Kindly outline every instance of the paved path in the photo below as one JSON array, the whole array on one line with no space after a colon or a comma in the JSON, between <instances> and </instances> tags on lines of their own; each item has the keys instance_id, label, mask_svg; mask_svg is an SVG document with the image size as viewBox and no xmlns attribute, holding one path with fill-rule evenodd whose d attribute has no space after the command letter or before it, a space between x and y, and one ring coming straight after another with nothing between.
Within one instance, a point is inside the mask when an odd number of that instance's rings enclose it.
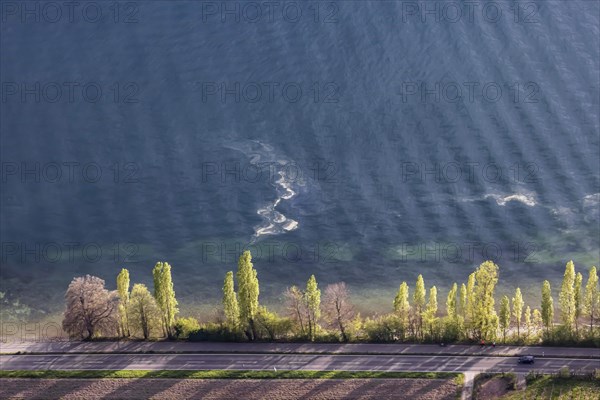
<instances>
[{"instance_id":1,"label":"paved path","mask_svg":"<svg viewBox=\"0 0 600 400\"><path fill-rule=\"evenodd\" d=\"M437 345L407 344L332 344L310 343L242 343L220 342L175 342L171 341L153 342L113 341L93 342L64 341L60 342L16 342L0 343L0 353L28 352L39 353L128 353L144 352L165 353L312 353L345 354L404 354L451 355L506 356L514 356L525 354L541 357L600 358L600 348L582 348L519 346L487 346L482 348L478 345L448 345L444 347Z\"/></svg>"},{"instance_id":2,"label":"paved path","mask_svg":"<svg viewBox=\"0 0 600 400\"><path fill-rule=\"evenodd\" d=\"M361 371L436 371L459 372L527 372L534 369L540 372L557 372L562 367L566 366L574 370L592 370L598 367L599 361L591 359L571 359L549 358L537 360L534 365L519 365L514 357L443 356L389 355L340 355L276 354L214 354L56 354L34 355L0 355L0 370L44 370L48 369L65 370L119 370L126 369L149 370L198 370L221 369L254 370L334 370Z\"/></svg>"},{"instance_id":3,"label":"paved path","mask_svg":"<svg viewBox=\"0 0 600 400\"><path fill-rule=\"evenodd\" d=\"M472 372L465 372L464 375L464 383L463 388L461 394L461 400L470 400L472 399L474 384L474 379L476 375L476 373Z\"/></svg>"},{"instance_id":4,"label":"paved path","mask_svg":"<svg viewBox=\"0 0 600 400\"><path fill-rule=\"evenodd\" d=\"M517 379L516 384L516 389L518 390L522 390L526 389L527 383L526 378L526 374L524 373L517 373L516 375Z\"/></svg>"}]
</instances>

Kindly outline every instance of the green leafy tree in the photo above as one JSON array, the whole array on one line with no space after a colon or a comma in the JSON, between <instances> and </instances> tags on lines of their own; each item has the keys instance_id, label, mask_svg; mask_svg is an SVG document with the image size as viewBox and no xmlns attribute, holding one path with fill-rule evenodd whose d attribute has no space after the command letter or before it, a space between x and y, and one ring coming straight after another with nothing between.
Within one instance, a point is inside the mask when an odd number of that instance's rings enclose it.
<instances>
[{"instance_id":1,"label":"green leafy tree","mask_svg":"<svg viewBox=\"0 0 600 400\"><path fill-rule=\"evenodd\" d=\"M531 315L531 311L530 306L527 306L525 310L524 317L524 323L526 330L526 336L527 340L529 338L531 334L532 324Z\"/></svg>"},{"instance_id":2,"label":"green leafy tree","mask_svg":"<svg viewBox=\"0 0 600 400\"><path fill-rule=\"evenodd\" d=\"M128 313L130 317L130 323L133 329L138 332L142 332L144 339L148 339L152 333L161 323L162 317L161 312L157 304L155 299L144 284L134 284L131 293L130 300L128 306Z\"/></svg>"},{"instance_id":3,"label":"green leafy tree","mask_svg":"<svg viewBox=\"0 0 600 400\"><path fill-rule=\"evenodd\" d=\"M120 327L121 335L124 337L129 337L130 333L128 321L128 313L127 311L129 299L129 290L130 282L129 273L127 269L123 268L117 277L117 290L120 300L119 305Z\"/></svg>"},{"instance_id":4,"label":"green leafy tree","mask_svg":"<svg viewBox=\"0 0 600 400\"><path fill-rule=\"evenodd\" d=\"M311 274L311 276L307 282L305 293L304 293L308 311L308 327L309 337L311 341L314 341L316 334L318 321L320 317L321 311L320 307L321 303L321 292L318 286L315 276Z\"/></svg>"},{"instance_id":5,"label":"green leafy tree","mask_svg":"<svg viewBox=\"0 0 600 400\"><path fill-rule=\"evenodd\" d=\"M423 313L423 319L428 327L429 329L430 338L434 339L435 337L434 330L436 325L437 319L436 315L438 310L437 295L437 290L436 286L431 286L429 293L429 299L425 309Z\"/></svg>"},{"instance_id":6,"label":"green leafy tree","mask_svg":"<svg viewBox=\"0 0 600 400\"><path fill-rule=\"evenodd\" d=\"M423 313L425 305L426 297L426 293L425 286L423 278L420 273L416 280L415 290L413 296L413 300L415 315L417 322L417 334L422 340L423 336Z\"/></svg>"},{"instance_id":7,"label":"green leafy tree","mask_svg":"<svg viewBox=\"0 0 600 400\"><path fill-rule=\"evenodd\" d=\"M508 328L509 330L511 317L510 310L510 301L507 295L502 297L500 304L499 317L499 325L503 335L503 342L506 343L506 332Z\"/></svg>"},{"instance_id":8,"label":"green leafy tree","mask_svg":"<svg viewBox=\"0 0 600 400\"><path fill-rule=\"evenodd\" d=\"M524 304L524 303L520 288L516 288L515 295L512 300L513 310L512 314L515 319L516 324L517 328L517 339L520 340L520 329Z\"/></svg>"},{"instance_id":9,"label":"green leafy tree","mask_svg":"<svg viewBox=\"0 0 600 400\"><path fill-rule=\"evenodd\" d=\"M197 333L200 329L200 324L197 319L192 317L186 318L177 318L174 325L175 337L179 339L185 339L189 338L190 334Z\"/></svg>"},{"instance_id":10,"label":"green leafy tree","mask_svg":"<svg viewBox=\"0 0 600 400\"><path fill-rule=\"evenodd\" d=\"M409 288L406 282L402 282L393 303L394 307L394 310L400 321L401 328L401 332L402 340L404 340L406 331L407 331L409 321L410 313L409 292Z\"/></svg>"},{"instance_id":11,"label":"green leafy tree","mask_svg":"<svg viewBox=\"0 0 600 400\"><path fill-rule=\"evenodd\" d=\"M459 305L460 313L464 320L465 318L466 320L467 302L467 289L466 285L462 282L459 295Z\"/></svg>"},{"instance_id":12,"label":"green leafy tree","mask_svg":"<svg viewBox=\"0 0 600 400\"><path fill-rule=\"evenodd\" d=\"M227 326L231 331L238 331L240 324L240 313L238 303L237 296L234 289L234 283L233 272L229 270L226 274L223 287L223 297L222 301L223 305L225 318Z\"/></svg>"},{"instance_id":13,"label":"green leafy tree","mask_svg":"<svg viewBox=\"0 0 600 400\"><path fill-rule=\"evenodd\" d=\"M460 288L459 297L459 311L458 326L459 334L463 337L468 337L468 333L466 330L467 328L465 323L467 318L467 303L468 305L467 289L466 284L462 283Z\"/></svg>"},{"instance_id":14,"label":"green leafy tree","mask_svg":"<svg viewBox=\"0 0 600 400\"><path fill-rule=\"evenodd\" d=\"M575 293L574 288L575 270L573 261L569 261L566 266L559 297L560 310L561 322L568 332L572 332L575 316Z\"/></svg>"},{"instance_id":15,"label":"green leafy tree","mask_svg":"<svg viewBox=\"0 0 600 400\"><path fill-rule=\"evenodd\" d=\"M554 309L553 298L551 292L551 287L549 281L545 280L542 287L541 315L543 324L546 330L546 334L549 334L551 329L553 325L554 317Z\"/></svg>"},{"instance_id":16,"label":"green leafy tree","mask_svg":"<svg viewBox=\"0 0 600 400\"><path fill-rule=\"evenodd\" d=\"M485 261L479 266L475 272L475 284L473 290L473 324L476 337L483 340L489 340L495 337L498 326L498 318L495 309L494 291L498 280L498 266L491 261Z\"/></svg>"},{"instance_id":17,"label":"green leafy tree","mask_svg":"<svg viewBox=\"0 0 600 400\"><path fill-rule=\"evenodd\" d=\"M539 309L534 309L532 313L532 326L533 328L536 332L542 329L543 321L542 314Z\"/></svg>"},{"instance_id":18,"label":"green leafy tree","mask_svg":"<svg viewBox=\"0 0 600 400\"><path fill-rule=\"evenodd\" d=\"M467 327L471 336L474 335L475 302L474 296L475 280L475 271L469 275L466 287L467 300L466 311L466 317L465 319Z\"/></svg>"},{"instance_id":19,"label":"green leafy tree","mask_svg":"<svg viewBox=\"0 0 600 400\"><path fill-rule=\"evenodd\" d=\"M582 273L578 272L575 277L574 286L574 314L575 312L574 318L576 337L579 337L579 320L582 314L582 305L583 301L582 282L583 278Z\"/></svg>"},{"instance_id":20,"label":"green leafy tree","mask_svg":"<svg viewBox=\"0 0 600 400\"><path fill-rule=\"evenodd\" d=\"M264 306L259 306L256 316L257 331L260 338L265 337L273 341L283 337L291 330L291 320L287 318L281 318L275 313L270 311Z\"/></svg>"},{"instance_id":21,"label":"green leafy tree","mask_svg":"<svg viewBox=\"0 0 600 400\"><path fill-rule=\"evenodd\" d=\"M177 307L178 303L176 299L171 273L171 266L166 262L158 262L153 269L154 295L157 304L161 312L161 317L164 334L171 338L174 336L173 326L177 315L179 311Z\"/></svg>"},{"instance_id":22,"label":"green leafy tree","mask_svg":"<svg viewBox=\"0 0 600 400\"><path fill-rule=\"evenodd\" d=\"M240 314L240 323L244 326L244 330L249 340L254 340L256 337L255 317L259 306L259 282L257 276L257 271L253 268L252 259L250 251L244 251L238 261L238 269L237 273L238 287L238 299Z\"/></svg>"},{"instance_id":23,"label":"green leafy tree","mask_svg":"<svg viewBox=\"0 0 600 400\"><path fill-rule=\"evenodd\" d=\"M449 319L453 320L458 316L457 301L457 285L455 282L448 294L446 301L446 312Z\"/></svg>"},{"instance_id":24,"label":"green leafy tree","mask_svg":"<svg viewBox=\"0 0 600 400\"><path fill-rule=\"evenodd\" d=\"M589 316L590 320L590 336L593 336L594 330L594 323L600 313L600 295L599 282L596 267L592 266L589 271L589 274L585 289L584 301L584 305L583 307L585 315Z\"/></svg>"}]
</instances>

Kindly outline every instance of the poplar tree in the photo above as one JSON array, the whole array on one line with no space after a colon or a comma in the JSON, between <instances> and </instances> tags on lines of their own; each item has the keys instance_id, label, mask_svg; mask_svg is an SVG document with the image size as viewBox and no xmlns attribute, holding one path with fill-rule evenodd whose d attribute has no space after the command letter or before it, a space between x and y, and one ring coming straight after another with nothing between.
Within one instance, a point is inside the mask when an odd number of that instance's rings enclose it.
<instances>
[{"instance_id":1,"label":"poplar tree","mask_svg":"<svg viewBox=\"0 0 600 400\"><path fill-rule=\"evenodd\" d=\"M534 309L532 313L532 325L536 331L540 330L541 329L543 324L543 320L542 315L539 309Z\"/></svg>"},{"instance_id":2,"label":"poplar tree","mask_svg":"<svg viewBox=\"0 0 600 400\"><path fill-rule=\"evenodd\" d=\"M415 291L413 295L413 301L415 314L417 321L418 331L418 335L422 340L423 336L423 319L422 315L424 310L426 292L423 278L421 274L418 275L415 287Z\"/></svg>"},{"instance_id":3,"label":"poplar tree","mask_svg":"<svg viewBox=\"0 0 600 400\"><path fill-rule=\"evenodd\" d=\"M513 311L512 313L517 325L517 339L520 340L520 328L524 303L521 292L520 288L516 288L515 295L512 300L513 306Z\"/></svg>"},{"instance_id":4,"label":"poplar tree","mask_svg":"<svg viewBox=\"0 0 600 400\"><path fill-rule=\"evenodd\" d=\"M575 313L574 317L576 337L580 336L579 335L578 324L579 326L579 318L581 317L582 311L583 296L582 287L582 282L583 278L582 273L578 272L575 277L574 286L574 313Z\"/></svg>"},{"instance_id":5,"label":"poplar tree","mask_svg":"<svg viewBox=\"0 0 600 400\"><path fill-rule=\"evenodd\" d=\"M409 295L409 288L406 282L402 282L399 288L393 304L394 310L400 321L401 329L402 339L404 339L406 330L407 330L408 326L410 310Z\"/></svg>"},{"instance_id":6,"label":"poplar tree","mask_svg":"<svg viewBox=\"0 0 600 400\"><path fill-rule=\"evenodd\" d=\"M467 303L467 290L466 286L463 282L461 285L459 296L460 314L463 318L464 319L466 319Z\"/></svg>"},{"instance_id":7,"label":"poplar tree","mask_svg":"<svg viewBox=\"0 0 600 400\"><path fill-rule=\"evenodd\" d=\"M429 299L424 312L423 313L423 318L428 326L430 333L430 337L433 338L434 336L434 326L437 320L436 314L438 310L437 295L437 290L436 286L432 286L429 291Z\"/></svg>"},{"instance_id":8,"label":"poplar tree","mask_svg":"<svg viewBox=\"0 0 600 400\"><path fill-rule=\"evenodd\" d=\"M240 321L249 340L254 340L257 336L256 334L255 319L259 304L259 284L257 276L257 271L253 268L252 259L250 251L244 251L238 261L238 269L237 273L238 287L238 297Z\"/></svg>"},{"instance_id":9,"label":"poplar tree","mask_svg":"<svg viewBox=\"0 0 600 400\"><path fill-rule=\"evenodd\" d=\"M129 337L130 335L128 316L129 289L130 283L129 273L127 269L123 268L117 276L117 290L120 300L118 308L120 319L120 329L122 337Z\"/></svg>"},{"instance_id":10,"label":"poplar tree","mask_svg":"<svg viewBox=\"0 0 600 400\"><path fill-rule=\"evenodd\" d=\"M474 297L475 275L475 271L469 275L466 287L467 300L466 305L466 325L469 329L471 336L474 331L473 319L474 321Z\"/></svg>"},{"instance_id":11,"label":"poplar tree","mask_svg":"<svg viewBox=\"0 0 600 400\"><path fill-rule=\"evenodd\" d=\"M563 325L569 333L572 331L575 317L575 294L574 290L575 270L573 261L569 261L566 266L561 288L559 295L559 300L561 320Z\"/></svg>"},{"instance_id":12,"label":"poplar tree","mask_svg":"<svg viewBox=\"0 0 600 400\"><path fill-rule=\"evenodd\" d=\"M465 321L466 321L467 303L467 289L466 285L462 282L459 294L459 313L458 324L459 334L464 337L468 337L468 333L466 332L467 328Z\"/></svg>"},{"instance_id":13,"label":"poplar tree","mask_svg":"<svg viewBox=\"0 0 600 400\"><path fill-rule=\"evenodd\" d=\"M554 309L553 300L551 292L551 287L549 281L545 280L542 287L541 315L541 317L543 324L546 329L546 334L548 334L553 324L554 316Z\"/></svg>"},{"instance_id":14,"label":"poplar tree","mask_svg":"<svg viewBox=\"0 0 600 400\"><path fill-rule=\"evenodd\" d=\"M173 327L175 320L175 318L179 311L177 307L178 303L176 299L171 274L171 266L166 262L158 262L153 269L154 295L157 304L161 312L161 317L164 333L171 338L173 337Z\"/></svg>"},{"instance_id":15,"label":"poplar tree","mask_svg":"<svg viewBox=\"0 0 600 400\"><path fill-rule=\"evenodd\" d=\"M240 318L239 308L238 303L237 296L234 289L234 283L233 272L229 270L226 274L223 287L223 298L222 300L226 322L228 327L231 331L235 331L239 328Z\"/></svg>"},{"instance_id":16,"label":"poplar tree","mask_svg":"<svg viewBox=\"0 0 600 400\"><path fill-rule=\"evenodd\" d=\"M590 336L593 336L594 330L594 321L597 319L600 312L600 296L599 281L596 268L595 266L592 266L589 271L588 281L587 281L585 289L584 304L583 308L586 315L590 317Z\"/></svg>"},{"instance_id":17,"label":"poplar tree","mask_svg":"<svg viewBox=\"0 0 600 400\"><path fill-rule=\"evenodd\" d=\"M531 323L532 325L531 318L531 311L530 306L527 306L525 310L524 317L524 322L526 329L526 338L530 338L529 337L531 333Z\"/></svg>"},{"instance_id":18,"label":"poplar tree","mask_svg":"<svg viewBox=\"0 0 600 400\"><path fill-rule=\"evenodd\" d=\"M457 304L457 298L456 300L457 292L457 285L455 282L448 294L446 302L446 312L449 318L453 320L455 320L458 315Z\"/></svg>"},{"instance_id":19,"label":"poplar tree","mask_svg":"<svg viewBox=\"0 0 600 400\"><path fill-rule=\"evenodd\" d=\"M503 335L503 343L507 342L506 341L506 330L509 329L511 316L510 311L510 302L509 297L505 295L501 300L499 314L499 326L502 331Z\"/></svg>"},{"instance_id":20,"label":"poplar tree","mask_svg":"<svg viewBox=\"0 0 600 400\"><path fill-rule=\"evenodd\" d=\"M307 305L308 313L308 322L309 336L311 341L314 341L316 333L317 323L321 313L320 309L321 297L321 292L318 286L315 276L311 274L311 276L307 282L305 293L305 300Z\"/></svg>"},{"instance_id":21,"label":"poplar tree","mask_svg":"<svg viewBox=\"0 0 600 400\"><path fill-rule=\"evenodd\" d=\"M473 324L477 337L483 340L488 340L494 338L498 327L498 317L495 311L494 302L494 292L498 279L498 266L491 261L485 261L479 266L475 272L475 283L472 296Z\"/></svg>"}]
</instances>

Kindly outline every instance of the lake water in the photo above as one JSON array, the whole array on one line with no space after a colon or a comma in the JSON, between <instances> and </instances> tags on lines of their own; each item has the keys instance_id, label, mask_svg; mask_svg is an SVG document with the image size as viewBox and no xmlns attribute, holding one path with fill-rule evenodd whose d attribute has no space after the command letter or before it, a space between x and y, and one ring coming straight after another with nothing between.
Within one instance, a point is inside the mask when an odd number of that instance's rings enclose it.
<instances>
[{"instance_id":1,"label":"lake water","mask_svg":"<svg viewBox=\"0 0 600 400\"><path fill-rule=\"evenodd\" d=\"M282 2L277 5L247 2L158 1L120 3L84 2L72 9L58 3L3 1L1 32L1 139L2 181L1 202L2 280L3 304L31 317L62 310L62 295L72 277L88 273L104 277L111 288L121 267L129 268L133 282L151 283L151 268L157 260L170 261L181 304L218 303L224 272L236 268L236 257L243 248L252 249L264 299L274 302L286 285L303 284L313 272L322 285L344 279L356 295L388 304L402 279L413 283L418 273L445 292L452 281L462 281L484 259L494 259L501 267L502 291L520 285L529 297L536 296L543 278L557 285L569 258L581 272L598 263L600 244L599 3L595 1L491 2L409 2L395 1Z\"/></svg>"}]
</instances>

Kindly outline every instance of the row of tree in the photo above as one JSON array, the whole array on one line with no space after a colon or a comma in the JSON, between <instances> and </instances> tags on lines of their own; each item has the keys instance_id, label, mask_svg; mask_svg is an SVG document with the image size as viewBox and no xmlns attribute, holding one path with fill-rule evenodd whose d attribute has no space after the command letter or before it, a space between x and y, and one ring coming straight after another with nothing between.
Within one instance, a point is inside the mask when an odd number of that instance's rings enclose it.
<instances>
[{"instance_id":1,"label":"row of tree","mask_svg":"<svg viewBox=\"0 0 600 400\"><path fill-rule=\"evenodd\" d=\"M393 301L394 313L362 320L351 303L348 289L343 282L329 285L325 288L323 302L315 276L311 275L304 290L293 285L284 292L286 317L284 324L264 307L259 306L259 285L256 271L253 267L250 252L246 251L240 258L237 271L238 293L235 292L233 271L226 274L223 290L223 306L226 327L233 332L242 331L250 341L257 338L256 320L265 326L265 314L272 325L288 326L291 332L284 332L283 337L293 336L313 340L319 335L336 331L342 341L347 341L356 336L378 341L451 341L472 340L495 341L500 336L505 343L508 334L514 342L526 342L542 332L545 340L553 340L555 332L561 341L576 341L585 337L593 339L596 329L594 325L600 317L600 294L596 267L590 267L586 286L582 288L583 278L582 273L576 273L573 261L567 263L559 296L560 314L560 324L555 326L554 305L550 281L544 280L541 290L542 300L540 309L526 306L520 288L516 288L512 301L507 295L502 297L497 313L495 302L495 291L498 280L498 266L490 260L482 263L458 289L457 282L453 284L447 296L445 313L439 311L437 287L432 286L427 293L423 276L418 277L411 297L408 282L402 282ZM585 329L586 335L582 334L582 318L587 316L589 323Z\"/></svg>"},{"instance_id":2,"label":"row of tree","mask_svg":"<svg viewBox=\"0 0 600 400\"><path fill-rule=\"evenodd\" d=\"M166 336L171 338L175 336L174 328L176 316L179 312L171 275L171 266L165 262L158 262L152 271L154 287L153 295L144 284L134 284L130 292L130 277L127 269L122 269L117 278L117 291L110 291L105 288L105 282L100 278L88 275L75 278L70 284L65 294L66 308L62 325L64 330L72 337L90 339L97 336L112 337L118 335L122 337L141 336L147 339L152 336Z\"/></svg>"},{"instance_id":3,"label":"row of tree","mask_svg":"<svg viewBox=\"0 0 600 400\"><path fill-rule=\"evenodd\" d=\"M575 274L575 268L572 261L567 263L559 296L561 325L555 330L554 315L554 302L549 281L545 280L542 285L541 311L525 305L521 289L517 287L512 300L506 295L501 298L498 314L496 310L494 293L498 278L498 267L492 261L485 261L469 276L466 284L462 284L459 291L456 282L452 285L446 300L446 311L444 316L439 317L437 299L437 287L430 287L428 301L423 278L420 274L417 279L411 305L409 301L409 287L405 281L401 284L394 300L395 315L398 319L400 338L404 339L407 335L412 340L437 339L444 338L449 341L462 340L495 340L500 334L504 342L512 329L515 341L525 341L544 327L547 339L556 331L561 335L560 340L577 341L580 337L581 317L589 316L588 337L594 337L594 322L598 320L600 309L600 299L596 267L590 268L586 287L582 288L583 277L581 273Z\"/></svg>"},{"instance_id":4,"label":"row of tree","mask_svg":"<svg viewBox=\"0 0 600 400\"><path fill-rule=\"evenodd\" d=\"M438 289L434 285L427 290L423 276L419 274L412 292L407 282L402 282L393 301L393 313L361 318L351 301L349 290L343 282L327 285L322 292L314 275L310 276L304 287L290 286L283 294L284 312L281 316L259 303L259 279L248 250L239 257L237 273L227 272L223 286L222 309L218 321L201 324L194 318L177 318L178 311L169 263L158 262L152 271L154 284L153 293L143 284L134 284L130 291L129 273L125 268L117 275L117 291L106 290L103 279L91 276L74 278L65 295L67 305L62 326L71 336L85 339L101 336L142 337L191 337L209 339L240 340L243 336L250 340L301 340L435 341L447 342L477 340L528 343L546 341L574 342L599 337L600 293L596 267L590 268L585 286L582 273L576 273L573 261L567 263L559 295L560 323L555 323L555 306L549 281L544 281L541 288L541 304L539 309L526 305L520 288L516 288L513 297L503 296L496 310L495 291L498 280L498 266L491 261L484 262L469 276L466 283L452 285L446 298L445 311L438 308Z\"/></svg>"}]
</instances>

